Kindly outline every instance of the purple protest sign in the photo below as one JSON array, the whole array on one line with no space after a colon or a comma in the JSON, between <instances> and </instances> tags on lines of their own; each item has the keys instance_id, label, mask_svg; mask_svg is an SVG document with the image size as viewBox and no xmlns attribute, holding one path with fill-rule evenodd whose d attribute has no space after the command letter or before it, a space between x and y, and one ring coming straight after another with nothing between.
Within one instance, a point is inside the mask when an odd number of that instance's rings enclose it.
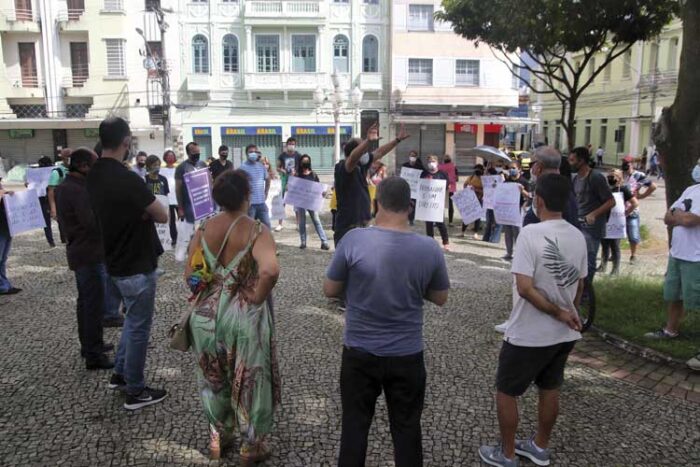
<instances>
[{"instance_id":1,"label":"purple protest sign","mask_svg":"<svg viewBox=\"0 0 700 467\"><path fill-rule=\"evenodd\" d=\"M187 188L188 194L193 210L195 221L205 218L215 212L211 185L210 171L206 168L193 171L184 174L184 182Z\"/></svg>"}]
</instances>

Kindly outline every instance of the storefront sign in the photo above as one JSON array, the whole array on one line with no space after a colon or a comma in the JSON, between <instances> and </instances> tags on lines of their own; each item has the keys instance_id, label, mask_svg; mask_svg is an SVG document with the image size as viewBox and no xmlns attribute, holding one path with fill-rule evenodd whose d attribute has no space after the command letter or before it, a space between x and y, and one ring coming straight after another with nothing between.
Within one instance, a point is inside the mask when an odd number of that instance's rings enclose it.
<instances>
[{"instance_id":1,"label":"storefront sign","mask_svg":"<svg viewBox=\"0 0 700 467\"><path fill-rule=\"evenodd\" d=\"M282 135L282 127L278 126L274 126L272 127L222 127L221 130L223 136L245 136L268 135Z\"/></svg>"},{"instance_id":2,"label":"storefront sign","mask_svg":"<svg viewBox=\"0 0 700 467\"><path fill-rule=\"evenodd\" d=\"M99 129L95 128L85 128L84 131L84 136L88 138L99 138Z\"/></svg>"},{"instance_id":3,"label":"storefront sign","mask_svg":"<svg viewBox=\"0 0 700 467\"><path fill-rule=\"evenodd\" d=\"M211 136L211 128L209 127L193 127L192 132L193 132L193 136Z\"/></svg>"},{"instance_id":4,"label":"storefront sign","mask_svg":"<svg viewBox=\"0 0 700 467\"><path fill-rule=\"evenodd\" d=\"M32 129L10 129L9 132L9 137L12 139L22 139L33 138L34 136L34 130Z\"/></svg>"},{"instance_id":5,"label":"storefront sign","mask_svg":"<svg viewBox=\"0 0 700 467\"><path fill-rule=\"evenodd\" d=\"M292 126L291 131L292 135L335 135L335 126ZM340 126L340 135L352 135L352 126Z\"/></svg>"},{"instance_id":6,"label":"storefront sign","mask_svg":"<svg viewBox=\"0 0 700 467\"><path fill-rule=\"evenodd\" d=\"M456 133L467 133L476 134L478 131L478 125L472 124L466 124L456 123L454 127L455 134Z\"/></svg>"}]
</instances>

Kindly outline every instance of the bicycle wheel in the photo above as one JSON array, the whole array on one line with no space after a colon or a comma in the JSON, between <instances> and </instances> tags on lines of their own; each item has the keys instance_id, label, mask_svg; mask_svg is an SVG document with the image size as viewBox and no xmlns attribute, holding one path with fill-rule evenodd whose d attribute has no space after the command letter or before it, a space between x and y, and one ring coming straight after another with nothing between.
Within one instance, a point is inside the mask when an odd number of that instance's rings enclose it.
<instances>
[{"instance_id":1,"label":"bicycle wheel","mask_svg":"<svg viewBox=\"0 0 700 467\"><path fill-rule=\"evenodd\" d=\"M595 293L592 282L586 280L584 284L584 288L579 309L579 315L581 320L582 326L581 332L586 332L593 323L595 317L596 307L596 300Z\"/></svg>"}]
</instances>

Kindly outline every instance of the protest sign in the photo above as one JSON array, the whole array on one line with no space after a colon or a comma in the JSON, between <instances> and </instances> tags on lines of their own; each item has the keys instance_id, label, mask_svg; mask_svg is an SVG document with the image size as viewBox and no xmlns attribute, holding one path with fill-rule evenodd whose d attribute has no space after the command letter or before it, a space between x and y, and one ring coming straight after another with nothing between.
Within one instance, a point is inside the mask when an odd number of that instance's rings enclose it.
<instances>
[{"instance_id":1,"label":"protest sign","mask_svg":"<svg viewBox=\"0 0 700 467\"><path fill-rule=\"evenodd\" d=\"M161 243L164 250L168 251L172 249L172 239L170 235L170 225L169 221L163 224L159 223L155 223L156 230ZM156 199L162 204L167 211L169 211L169 200L167 196L163 195L156 195Z\"/></svg>"},{"instance_id":2,"label":"protest sign","mask_svg":"<svg viewBox=\"0 0 700 467\"><path fill-rule=\"evenodd\" d=\"M30 189L25 191L17 192L11 195L6 195L2 198L4 202L9 231L12 237L25 232L46 227L46 225L36 190Z\"/></svg>"},{"instance_id":3,"label":"protest sign","mask_svg":"<svg viewBox=\"0 0 700 467\"><path fill-rule=\"evenodd\" d=\"M327 186L323 184L298 177L292 176L288 179L286 195L283 202L296 208L301 208L316 212L320 211L323 204L323 193L327 190Z\"/></svg>"},{"instance_id":4,"label":"protest sign","mask_svg":"<svg viewBox=\"0 0 700 467\"><path fill-rule=\"evenodd\" d=\"M42 197L47 196L47 189L49 178L55 167L42 167L38 168L28 168L26 174L27 189L34 189L37 193L38 197Z\"/></svg>"},{"instance_id":5,"label":"protest sign","mask_svg":"<svg viewBox=\"0 0 700 467\"><path fill-rule=\"evenodd\" d=\"M447 180L424 179L420 179L418 185L418 189L416 205L415 218L417 220L429 222L444 222L444 213L446 186Z\"/></svg>"},{"instance_id":6,"label":"protest sign","mask_svg":"<svg viewBox=\"0 0 700 467\"><path fill-rule=\"evenodd\" d=\"M482 180L484 194L483 195L483 205L485 209L494 209L494 203L496 188L503 182L503 178L499 175L487 176L486 175L481 177L481 182Z\"/></svg>"},{"instance_id":7,"label":"protest sign","mask_svg":"<svg viewBox=\"0 0 700 467\"><path fill-rule=\"evenodd\" d=\"M402 167L400 177L404 179L408 182L411 189L411 199L417 199L418 193L418 185L422 172L422 171L418 169L414 169L407 167Z\"/></svg>"},{"instance_id":8,"label":"protest sign","mask_svg":"<svg viewBox=\"0 0 700 467\"><path fill-rule=\"evenodd\" d=\"M168 197L169 205L177 206L176 186L175 177L175 168L160 168L160 174L167 179L168 183L169 192Z\"/></svg>"},{"instance_id":9,"label":"protest sign","mask_svg":"<svg viewBox=\"0 0 700 467\"><path fill-rule=\"evenodd\" d=\"M270 219L273 220L284 219L286 216L282 194L282 184L280 179L275 179L271 181L266 202L270 215Z\"/></svg>"},{"instance_id":10,"label":"protest sign","mask_svg":"<svg viewBox=\"0 0 700 467\"><path fill-rule=\"evenodd\" d=\"M477 197L475 192L470 187L454 194L452 197L453 202L456 206L462 219L462 223L466 225L470 224L484 217L485 213L484 209Z\"/></svg>"},{"instance_id":11,"label":"protest sign","mask_svg":"<svg viewBox=\"0 0 700 467\"><path fill-rule=\"evenodd\" d=\"M212 198L211 179L209 170L205 168L186 173L184 176L184 182L187 187L188 195L193 209L195 221L205 218L215 212L214 203Z\"/></svg>"},{"instance_id":12,"label":"protest sign","mask_svg":"<svg viewBox=\"0 0 700 467\"><path fill-rule=\"evenodd\" d=\"M606 225L606 232L605 239L621 239L626 238L626 227L625 204L623 194L620 192L613 193L616 203L610 212L610 216Z\"/></svg>"},{"instance_id":13,"label":"protest sign","mask_svg":"<svg viewBox=\"0 0 700 467\"><path fill-rule=\"evenodd\" d=\"M522 227L522 218L520 206L520 196L521 198L520 184L516 183L502 183L497 185L494 197L494 212L496 223L500 225L506 225Z\"/></svg>"}]
</instances>

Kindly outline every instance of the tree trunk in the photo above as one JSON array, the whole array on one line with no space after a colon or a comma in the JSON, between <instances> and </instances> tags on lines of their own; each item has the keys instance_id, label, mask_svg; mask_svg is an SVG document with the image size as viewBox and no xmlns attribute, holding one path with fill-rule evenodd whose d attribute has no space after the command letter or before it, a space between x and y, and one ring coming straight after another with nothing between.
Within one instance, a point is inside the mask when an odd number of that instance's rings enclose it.
<instances>
[{"instance_id":1,"label":"tree trunk","mask_svg":"<svg viewBox=\"0 0 700 467\"><path fill-rule=\"evenodd\" d=\"M700 156L700 84L700 15L700 2L696 1L686 0L681 13L683 24L683 39L676 97L671 107L664 108L662 116L654 132L654 140L660 155L660 161L665 173L667 202L669 206L679 198L684 190L693 183L691 177L692 168Z\"/></svg>"},{"instance_id":2,"label":"tree trunk","mask_svg":"<svg viewBox=\"0 0 700 467\"><path fill-rule=\"evenodd\" d=\"M576 124L577 98L571 97L569 100L569 109L567 119L567 148L569 153L575 148L576 138Z\"/></svg>"}]
</instances>

